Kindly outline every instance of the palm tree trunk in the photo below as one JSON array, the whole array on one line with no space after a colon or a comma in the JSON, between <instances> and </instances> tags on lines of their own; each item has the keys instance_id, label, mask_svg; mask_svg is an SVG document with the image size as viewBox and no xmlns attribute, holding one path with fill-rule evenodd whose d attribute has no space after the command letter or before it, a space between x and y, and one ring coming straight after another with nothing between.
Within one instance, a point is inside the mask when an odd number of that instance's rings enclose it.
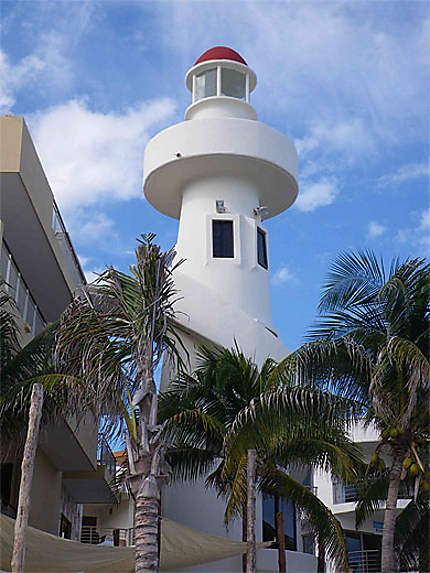
<instances>
[{"instance_id":1,"label":"palm tree trunk","mask_svg":"<svg viewBox=\"0 0 430 573\"><path fill-rule=\"evenodd\" d=\"M16 521L15 521L13 550L11 564L12 573L23 573L24 569L26 544L26 530L28 523L31 499L30 495L31 491L35 457L38 443L39 433L43 402L43 385L38 383L34 383L32 390L27 434L24 449L21 470L21 476L18 505Z\"/></svg>"},{"instance_id":2,"label":"palm tree trunk","mask_svg":"<svg viewBox=\"0 0 430 573\"><path fill-rule=\"evenodd\" d=\"M276 530L278 549L278 559L279 573L286 573L286 566L285 543L284 528L283 515L280 511L275 508ZM278 495L274 498L277 499Z\"/></svg>"},{"instance_id":3,"label":"palm tree trunk","mask_svg":"<svg viewBox=\"0 0 430 573\"><path fill-rule=\"evenodd\" d=\"M256 449L249 449L247 453L247 564L246 573L255 573L256 569L256 488Z\"/></svg>"},{"instance_id":4,"label":"palm tree trunk","mask_svg":"<svg viewBox=\"0 0 430 573\"><path fill-rule=\"evenodd\" d=\"M145 478L141 487L136 497L135 508L135 573L151 573L158 572L159 568L159 531L160 509L160 494L159 487L155 478L150 475Z\"/></svg>"},{"instance_id":5,"label":"palm tree trunk","mask_svg":"<svg viewBox=\"0 0 430 573\"><path fill-rule=\"evenodd\" d=\"M247 539L247 506L244 502L243 506L242 515L242 541L246 543ZM242 573L246 573L247 559L246 552L242 557Z\"/></svg>"},{"instance_id":6,"label":"palm tree trunk","mask_svg":"<svg viewBox=\"0 0 430 573\"><path fill-rule=\"evenodd\" d=\"M402 462L403 456L399 453L395 453L390 472L389 479L389 484L386 503L382 541L381 569L382 573L392 573L396 570L395 566L394 543L394 534L396 513L398 494L401 478Z\"/></svg>"}]
</instances>

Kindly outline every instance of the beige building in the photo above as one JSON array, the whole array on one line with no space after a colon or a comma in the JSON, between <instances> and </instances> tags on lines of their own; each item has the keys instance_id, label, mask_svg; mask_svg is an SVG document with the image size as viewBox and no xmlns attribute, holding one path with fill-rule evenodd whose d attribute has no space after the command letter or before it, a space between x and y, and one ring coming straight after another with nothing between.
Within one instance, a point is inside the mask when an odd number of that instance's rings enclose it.
<instances>
[{"instance_id":1,"label":"beige building","mask_svg":"<svg viewBox=\"0 0 430 573\"><path fill-rule=\"evenodd\" d=\"M14 297L20 314L22 343L26 343L48 324L58 319L76 289L86 281L23 117L0 117L0 278L6 282L9 293ZM51 533L73 539L80 539L82 508L85 503L107 503L112 501L112 493L108 484L115 470L114 460L107 444L98 445L96 421L89 419L77 428L74 419L70 418L43 425L36 459L31 498L30 525ZM1 443L1 511L15 517L20 476L20 460L12 444Z\"/></svg>"}]
</instances>

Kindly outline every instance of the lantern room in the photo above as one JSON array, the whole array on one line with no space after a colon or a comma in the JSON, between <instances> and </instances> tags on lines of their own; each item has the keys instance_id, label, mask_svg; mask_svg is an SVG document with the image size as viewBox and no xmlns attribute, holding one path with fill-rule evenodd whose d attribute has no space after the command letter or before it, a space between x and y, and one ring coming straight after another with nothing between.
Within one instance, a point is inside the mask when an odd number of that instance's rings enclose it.
<instances>
[{"instance_id":1,"label":"lantern room","mask_svg":"<svg viewBox=\"0 0 430 573\"><path fill-rule=\"evenodd\" d=\"M239 54L230 48L218 46L207 51L197 60L186 76L186 85L192 93L192 104L187 110L185 115L186 119L192 119L196 117L233 116L256 120L256 112L250 105L250 94L256 87L256 75Z\"/></svg>"}]
</instances>

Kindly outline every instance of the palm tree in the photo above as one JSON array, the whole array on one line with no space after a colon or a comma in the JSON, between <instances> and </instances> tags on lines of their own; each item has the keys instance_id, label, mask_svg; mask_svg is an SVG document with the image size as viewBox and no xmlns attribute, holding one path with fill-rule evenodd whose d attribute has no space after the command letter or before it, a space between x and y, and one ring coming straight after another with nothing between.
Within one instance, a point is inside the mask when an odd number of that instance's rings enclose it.
<instances>
[{"instance_id":1,"label":"palm tree","mask_svg":"<svg viewBox=\"0 0 430 573\"><path fill-rule=\"evenodd\" d=\"M256 471L259 490L269 494L288 497L305 512L327 553L337 561L339 570L348 569L343 535L339 524L332 514L310 490L292 477L289 469L297 465L328 468L345 478L354 475L354 467L360 460L358 450L344 435L344 426L349 403L328 393L297 385L293 380L279 378L279 372L273 359L266 360L260 369L236 347L232 349L201 349L199 366L193 374L182 373L160 397L160 420L165 423L169 442L173 447L166 454L174 476L185 479L207 476L205 482L227 498L225 517L226 523L235 516L244 515L247 492L246 468L248 451L256 449Z\"/></svg>"},{"instance_id":2,"label":"palm tree","mask_svg":"<svg viewBox=\"0 0 430 573\"><path fill-rule=\"evenodd\" d=\"M427 481L421 480L420 488L416 487L417 483L415 478L407 474L401 484L399 491L399 497L412 497L412 499L396 518L394 537L394 545L399 561L401 570L418 570L424 573L429 570L430 543L429 526L429 518L430 502ZM367 517L379 509L381 501L386 501L389 483L389 471L379 464L375 469L374 465L367 467L367 473L360 484L358 491L359 500L356 507L356 528L360 526ZM423 451L423 458L428 457L428 452Z\"/></svg>"},{"instance_id":3,"label":"palm tree","mask_svg":"<svg viewBox=\"0 0 430 573\"><path fill-rule=\"evenodd\" d=\"M167 467L164 461L164 445L157 419L158 399L153 375L167 348L175 354L177 340L172 327L175 297L172 273L179 263L172 267L175 253L172 249L164 253L153 241L155 234L143 235L136 250L136 264L130 267L131 275L121 272L111 267L101 274L95 284L89 286L74 299L63 314L57 334L57 361L59 368L85 380L86 394L83 398L91 409L105 419L105 430L113 434L124 436L127 448L129 469L128 485L135 502L136 561L135 572L142 573L158 571L160 492L161 484L167 476Z\"/></svg>"},{"instance_id":4,"label":"palm tree","mask_svg":"<svg viewBox=\"0 0 430 573\"><path fill-rule=\"evenodd\" d=\"M372 461L376 463L381 452L390 457L382 546L382 573L391 573L396 567L394 545L396 510L400 484L407 476L414 478L416 495L421 487L428 487L428 469L423 456L430 438L428 405L430 396L429 325L430 264L424 259L393 260L388 272L382 260L378 260L372 252L347 252L340 255L332 265L319 306L320 315L316 326L309 336L314 341L297 351L299 379L311 379L341 395L360 400L367 423L373 422L379 433L380 441Z\"/></svg>"}]
</instances>

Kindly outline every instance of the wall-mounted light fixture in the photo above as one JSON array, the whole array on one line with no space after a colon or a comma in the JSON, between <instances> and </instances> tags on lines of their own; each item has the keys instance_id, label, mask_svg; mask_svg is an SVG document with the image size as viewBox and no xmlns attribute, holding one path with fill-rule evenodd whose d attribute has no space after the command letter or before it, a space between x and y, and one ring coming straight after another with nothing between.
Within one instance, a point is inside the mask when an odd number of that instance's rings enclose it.
<instances>
[{"instance_id":1,"label":"wall-mounted light fixture","mask_svg":"<svg viewBox=\"0 0 430 573\"><path fill-rule=\"evenodd\" d=\"M258 206L254 208L253 213L255 217L260 217L260 218L266 215L268 215L269 211L269 210L267 206Z\"/></svg>"},{"instance_id":2,"label":"wall-mounted light fixture","mask_svg":"<svg viewBox=\"0 0 430 573\"><path fill-rule=\"evenodd\" d=\"M224 213L226 212L226 208L224 204L224 200L216 200L216 212L219 213Z\"/></svg>"}]
</instances>

